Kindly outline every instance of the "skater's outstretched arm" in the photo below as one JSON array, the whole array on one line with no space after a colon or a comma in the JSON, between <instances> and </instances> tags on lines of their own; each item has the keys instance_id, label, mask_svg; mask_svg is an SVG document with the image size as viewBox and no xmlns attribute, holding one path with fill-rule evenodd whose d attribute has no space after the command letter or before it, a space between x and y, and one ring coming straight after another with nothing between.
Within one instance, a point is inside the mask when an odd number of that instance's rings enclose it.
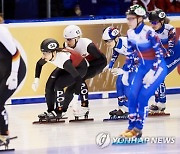
<instances>
[{"instance_id":1,"label":"skater's outstretched arm","mask_svg":"<svg viewBox=\"0 0 180 154\"><path fill-rule=\"evenodd\" d=\"M36 91L39 85L39 80L42 69L42 66L46 63L48 62L46 61L42 58L41 59L40 58L36 64L35 74L35 78L32 85L32 89L35 91Z\"/></svg>"},{"instance_id":2,"label":"skater's outstretched arm","mask_svg":"<svg viewBox=\"0 0 180 154\"><path fill-rule=\"evenodd\" d=\"M46 61L45 60L41 58L41 60L40 58L36 64L35 74L35 78L40 78L40 75L42 70L42 66L48 62Z\"/></svg>"}]
</instances>

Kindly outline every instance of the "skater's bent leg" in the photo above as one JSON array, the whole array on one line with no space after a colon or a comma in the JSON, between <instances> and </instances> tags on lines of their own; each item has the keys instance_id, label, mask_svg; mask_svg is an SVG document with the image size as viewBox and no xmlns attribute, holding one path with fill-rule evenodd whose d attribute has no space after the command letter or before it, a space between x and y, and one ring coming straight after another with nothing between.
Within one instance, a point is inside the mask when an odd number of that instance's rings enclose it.
<instances>
[{"instance_id":1,"label":"skater's bent leg","mask_svg":"<svg viewBox=\"0 0 180 154\"><path fill-rule=\"evenodd\" d=\"M63 112L66 112L68 108L71 101L73 100L74 88L75 85L72 85L68 87L67 88L65 92L65 98L62 109Z\"/></svg>"},{"instance_id":2,"label":"skater's bent leg","mask_svg":"<svg viewBox=\"0 0 180 154\"><path fill-rule=\"evenodd\" d=\"M55 83L60 72L60 71L59 69L55 69L51 74L48 79L46 84L45 91L45 96L48 109L47 111L50 112L54 110L55 96L55 91L54 89Z\"/></svg>"}]
</instances>

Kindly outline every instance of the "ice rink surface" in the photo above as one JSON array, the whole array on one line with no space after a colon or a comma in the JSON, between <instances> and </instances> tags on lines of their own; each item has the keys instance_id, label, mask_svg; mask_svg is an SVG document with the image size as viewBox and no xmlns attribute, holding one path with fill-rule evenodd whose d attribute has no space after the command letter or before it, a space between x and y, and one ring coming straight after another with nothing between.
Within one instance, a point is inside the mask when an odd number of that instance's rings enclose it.
<instances>
[{"instance_id":1,"label":"ice rink surface","mask_svg":"<svg viewBox=\"0 0 180 154\"><path fill-rule=\"evenodd\" d=\"M123 131L127 129L128 121L119 121L103 122L102 120L109 117L108 112L116 108L117 108L117 99L104 99L90 100L90 113L89 118L93 117L95 121L91 122L87 122L69 123L68 121L73 118L72 108L69 108L67 114L68 118L65 123L47 124L33 125L32 122L38 119L37 115L45 111L46 109L46 103L39 104L17 105L7 105L6 108L8 112L9 116L9 124L10 136L18 136L18 138L10 142L9 148L15 148L15 152L9 152L7 153L28 154L102 154L116 154L114 153L128 154L180 154L180 95L167 95L167 107L166 112L169 112L171 115L167 117L148 117L145 123L143 132L143 136L164 138L165 137L174 138L176 142L167 144L168 143L149 143L145 144L125 145L112 145L111 143L106 148L100 148L96 143L96 137L99 133L108 132L111 137L118 137ZM151 98L149 103L151 104L153 102L153 98Z\"/></svg>"}]
</instances>

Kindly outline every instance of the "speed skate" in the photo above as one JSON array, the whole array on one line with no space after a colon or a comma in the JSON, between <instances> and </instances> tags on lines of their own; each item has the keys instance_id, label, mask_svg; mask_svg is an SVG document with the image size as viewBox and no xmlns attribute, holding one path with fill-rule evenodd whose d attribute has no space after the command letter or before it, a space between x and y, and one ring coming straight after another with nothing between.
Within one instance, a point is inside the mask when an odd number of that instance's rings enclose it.
<instances>
[{"instance_id":1,"label":"speed skate","mask_svg":"<svg viewBox=\"0 0 180 154\"><path fill-rule=\"evenodd\" d=\"M108 119L103 119L103 122L112 121L118 121L127 120L128 118L128 112L123 113L120 109L118 110L114 109L116 110L114 110L110 112L109 111L110 118Z\"/></svg>"},{"instance_id":2,"label":"speed skate","mask_svg":"<svg viewBox=\"0 0 180 154\"><path fill-rule=\"evenodd\" d=\"M84 118L82 119L79 118L83 116L78 115L80 116L76 115L74 120L69 120L69 122L76 122L89 121L94 121L94 119L92 118L88 118L89 112L88 110L85 114L84 116L83 114Z\"/></svg>"},{"instance_id":3,"label":"speed skate","mask_svg":"<svg viewBox=\"0 0 180 154\"><path fill-rule=\"evenodd\" d=\"M160 107L156 105L151 105L148 113L148 116L152 117L153 116L170 116L170 113L166 113L165 111L165 107Z\"/></svg>"},{"instance_id":4,"label":"speed skate","mask_svg":"<svg viewBox=\"0 0 180 154\"><path fill-rule=\"evenodd\" d=\"M10 140L17 139L17 136L13 136L15 137L11 137L7 139L6 138L6 143L2 143L1 139L0 142L0 147L4 147L4 149L0 149L0 152L6 152L11 151L15 151L15 149L14 148L10 148L9 150L9 146ZM0 135L0 137L1 137L1 136Z\"/></svg>"},{"instance_id":5,"label":"speed skate","mask_svg":"<svg viewBox=\"0 0 180 154\"><path fill-rule=\"evenodd\" d=\"M67 119L67 117L64 117L65 113L57 113L54 111L52 111L48 113L47 112L41 113L43 114L38 115L39 119L38 121L34 121L33 124L46 124L51 123L49 124L54 123L63 123L66 121L63 119Z\"/></svg>"},{"instance_id":6,"label":"speed skate","mask_svg":"<svg viewBox=\"0 0 180 154\"><path fill-rule=\"evenodd\" d=\"M94 121L94 119L92 118L88 118L89 114L89 107L85 107L81 106L79 102L78 101L74 101L72 104L73 114L75 118L74 120L69 120L69 122L75 122L90 121ZM82 118L83 117L85 118Z\"/></svg>"}]
</instances>

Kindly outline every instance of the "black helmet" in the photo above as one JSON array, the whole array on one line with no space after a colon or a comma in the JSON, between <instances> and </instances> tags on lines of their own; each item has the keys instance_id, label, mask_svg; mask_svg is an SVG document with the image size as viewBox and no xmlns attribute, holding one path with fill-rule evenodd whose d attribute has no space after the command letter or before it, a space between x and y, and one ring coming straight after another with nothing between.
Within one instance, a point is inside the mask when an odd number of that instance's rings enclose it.
<instances>
[{"instance_id":1,"label":"black helmet","mask_svg":"<svg viewBox=\"0 0 180 154\"><path fill-rule=\"evenodd\" d=\"M140 16L144 18L146 18L146 10L140 5L136 4L131 6L129 6L131 7L127 10L126 15L133 15Z\"/></svg>"},{"instance_id":2,"label":"black helmet","mask_svg":"<svg viewBox=\"0 0 180 154\"><path fill-rule=\"evenodd\" d=\"M47 39L46 39L43 41L42 42L40 46L41 52L52 52L59 48L59 44L55 39L49 38Z\"/></svg>"},{"instance_id":3,"label":"black helmet","mask_svg":"<svg viewBox=\"0 0 180 154\"><path fill-rule=\"evenodd\" d=\"M163 10L159 9L155 9L155 10L150 12L149 15L149 20L152 21L161 21L165 19L166 18L166 14Z\"/></svg>"}]
</instances>

